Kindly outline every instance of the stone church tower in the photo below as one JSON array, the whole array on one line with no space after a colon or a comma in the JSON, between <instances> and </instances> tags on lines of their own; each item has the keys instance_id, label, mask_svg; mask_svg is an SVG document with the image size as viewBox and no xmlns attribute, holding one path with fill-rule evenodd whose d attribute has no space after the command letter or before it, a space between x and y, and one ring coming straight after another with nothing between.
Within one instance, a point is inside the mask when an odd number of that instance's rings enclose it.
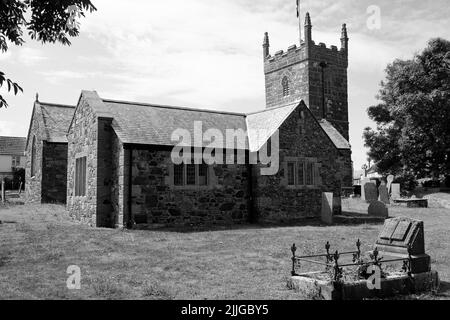
<instances>
[{"instance_id":1,"label":"stone church tower","mask_svg":"<svg viewBox=\"0 0 450 320\"><path fill-rule=\"evenodd\" d=\"M323 43L316 44L312 39L312 25L309 13L307 13L304 24L304 40L300 39L300 46L295 45L288 47L287 52L278 51L272 56L270 52L269 35L265 33L263 48L266 95L266 107L270 108L303 99L306 104L318 120L326 119L349 141L349 135L347 71L348 65L348 40L346 25L342 25L341 45L339 49L335 46L328 47Z\"/></svg>"}]
</instances>

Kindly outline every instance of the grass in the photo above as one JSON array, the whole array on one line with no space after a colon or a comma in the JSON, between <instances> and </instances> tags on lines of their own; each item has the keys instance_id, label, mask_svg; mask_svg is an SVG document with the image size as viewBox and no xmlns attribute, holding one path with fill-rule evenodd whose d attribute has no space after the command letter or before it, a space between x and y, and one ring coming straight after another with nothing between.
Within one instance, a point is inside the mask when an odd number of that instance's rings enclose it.
<instances>
[{"instance_id":1,"label":"grass","mask_svg":"<svg viewBox=\"0 0 450 320\"><path fill-rule=\"evenodd\" d=\"M234 229L190 232L93 229L70 220L63 206L51 205L19 205L7 207L0 205L0 273L0 299L298 299L299 295L285 286L291 269L290 246L295 242L298 248L298 254L309 254L322 252L326 241L330 241L332 249L353 250L355 241L360 238L363 244L362 250L369 250L381 229L381 225L323 226L316 224L288 227L241 226ZM450 299L450 210L441 208L413 209L390 207L391 216L407 216L425 221L426 251L432 256L432 267L440 272L443 290L437 295L425 295L408 297L424 299ZM71 264L81 267L81 290L68 290L66 286L67 275L66 270ZM363 211L366 205L357 201L345 202L348 210Z\"/></svg>"}]
</instances>

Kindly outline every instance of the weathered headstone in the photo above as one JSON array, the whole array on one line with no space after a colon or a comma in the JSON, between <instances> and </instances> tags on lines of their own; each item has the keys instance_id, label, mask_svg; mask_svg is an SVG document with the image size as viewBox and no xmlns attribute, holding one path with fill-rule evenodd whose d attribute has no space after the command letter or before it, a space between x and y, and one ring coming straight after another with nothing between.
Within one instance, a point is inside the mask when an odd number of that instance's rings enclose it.
<instances>
[{"instance_id":1,"label":"weathered headstone","mask_svg":"<svg viewBox=\"0 0 450 320\"><path fill-rule=\"evenodd\" d=\"M361 181L361 200L366 200L365 191L364 193L364 188L367 183L374 183L369 180L371 179L366 178L362 178Z\"/></svg>"},{"instance_id":2,"label":"weathered headstone","mask_svg":"<svg viewBox=\"0 0 450 320\"><path fill-rule=\"evenodd\" d=\"M388 191L388 189L385 183L383 181L382 183L378 188L379 194L379 201L380 201L386 204L390 204L389 196Z\"/></svg>"},{"instance_id":3,"label":"weathered headstone","mask_svg":"<svg viewBox=\"0 0 450 320\"><path fill-rule=\"evenodd\" d=\"M400 184L392 183L391 186L391 198L394 199L399 199L401 197L401 193Z\"/></svg>"},{"instance_id":4,"label":"weathered headstone","mask_svg":"<svg viewBox=\"0 0 450 320\"><path fill-rule=\"evenodd\" d=\"M379 250L381 255L386 259L393 258L409 258L411 272L414 274L428 272L431 270L430 265L430 256L425 253L424 229L424 225L422 221L412 219L404 217L399 217L386 220L382 231L379 236L374 246Z\"/></svg>"},{"instance_id":5,"label":"weathered headstone","mask_svg":"<svg viewBox=\"0 0 450 320\"><path fill-rule=\"evenodd\" d=\"M378 195L377 188L375 184L376 183L366 183L364 186L364 190L365 198L366 202L370 203L370 202L379 200L378 199Z\"/></svg>"},{"instance_id":6,"label":"weathered headstone","mask_svg":"<svg viewBox=\"0 0 450 320\"><path fill-rule=\"evenodd\" d=\"M384 203L380 201L374 201L369 204L368 212L369 216L381 217L388 218L388 209Z\"/></svg>"},{"instance_id":7,"label":"weathered headstone","mask_svg":"<svg viewBox=\"0 0 450 320\"><path fill-rule=\"evenodd\" d=\"M323 193L322 196L322 203L321 218L322 222L328 224L332 224L333 222L333 193Z\"/></svg>"},{"instance_id":8,"label":"weathered headstone","mask_svg":"<svg viewBox=\"0 0 450 320\"><path fill-rule=\"evenodd\" d=\"M388 194L390 194L391 190L391 186L395 178L393 175L389 175L387 178L387 186Z\"/></svg>"},{"instance_id":9,"label":"weathered headstone","mask_svg":"<svg viewBox=\"0 0 450 320\"><path fill-rule=\"evenodd\" d=\"M334 196L333 199L333 214L336 215L340 215L342 212L342 200L340 196Z\"/></svg>"}]
</instances>

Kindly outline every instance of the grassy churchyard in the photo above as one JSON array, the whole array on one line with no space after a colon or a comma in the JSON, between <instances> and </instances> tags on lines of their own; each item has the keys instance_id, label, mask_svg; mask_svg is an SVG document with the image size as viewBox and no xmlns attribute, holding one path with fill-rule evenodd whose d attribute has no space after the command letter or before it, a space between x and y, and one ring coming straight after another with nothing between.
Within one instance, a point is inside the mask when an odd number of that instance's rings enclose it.
<instances>
[{"instance_id":1,"label":"grassy churchyard","mask_svg":"<svg viewBox=\"0 0 450 320\"><path fill-rule=\"evenodd\" d=\"M332 245L332 249L353 250L355 241L360 238L363 244L362 251L369 250L381 229L382 225L345 225L325 226L314 224L284 227L241 226L231 229L221 229L210 231L194 231L190 232L93 229L70 220L63 206L53 205L6 205L0 205L0 299L299 299L298 295L285 286L291 270L290 245L295 242L299 249L298 254L321 253L327 239ZM450 299L450 208L411 209L390 206L390 216L404 216L423 220L425 224L426 251L432 258L432 268L440 272L441 288L439 293L408 297L415 299ZM70 290L66 288L67 269L71 264L81 267L81 290ZM345 209L351 211L364 211L367 205L356 200L344 201Z\"/></svg>"}]
</instances>

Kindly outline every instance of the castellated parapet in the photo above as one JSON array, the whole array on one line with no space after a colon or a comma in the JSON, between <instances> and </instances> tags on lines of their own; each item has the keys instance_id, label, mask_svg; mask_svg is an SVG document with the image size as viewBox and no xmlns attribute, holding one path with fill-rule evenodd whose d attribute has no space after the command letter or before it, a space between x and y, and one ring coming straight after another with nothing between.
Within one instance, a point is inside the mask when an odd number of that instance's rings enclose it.
<instances>
[{"instance_id":1,"label":"castellated parapet","mask_svg":"<svg viewBox=\"0 0 450 320\"><path fill-rule=\"evenodd\" d=\"M327 47L324 43L316 44L312 39L312 26L310 17L308 12L305 19L304 32L305 37L300 46L292 45L285 51L281 50L271 55L270 51L269 34L265 33L263 46L264 66L266 89L266 107L270 108L300 100L304 100L306 104L318 119L325 119L331 122L345 138L349 138L347 79L348 57L348 40L346 25L342 25L341 36L341 48L334 46Z\"/></svg>"}]
</instances>

